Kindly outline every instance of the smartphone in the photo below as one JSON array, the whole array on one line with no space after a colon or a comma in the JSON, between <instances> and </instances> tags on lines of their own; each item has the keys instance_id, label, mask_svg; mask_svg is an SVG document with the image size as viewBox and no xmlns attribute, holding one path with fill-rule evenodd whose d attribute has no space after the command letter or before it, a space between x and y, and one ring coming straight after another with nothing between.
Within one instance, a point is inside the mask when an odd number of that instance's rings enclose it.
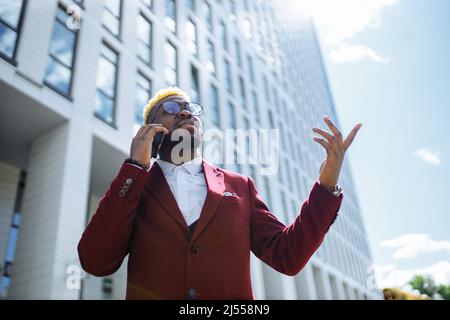
<instances>
[{"instance_id":1,"label":"smartphone","mask_svg":"<svg viewBox=\"0 0 450 320\"><path fill-rule=\"evenodd\" d=\"M164 133L160 132L159 132L155 134L152 145L152 158L156 158L159 152L159 150L164 139L165 135Z\"/></svg>"}]
</instances>

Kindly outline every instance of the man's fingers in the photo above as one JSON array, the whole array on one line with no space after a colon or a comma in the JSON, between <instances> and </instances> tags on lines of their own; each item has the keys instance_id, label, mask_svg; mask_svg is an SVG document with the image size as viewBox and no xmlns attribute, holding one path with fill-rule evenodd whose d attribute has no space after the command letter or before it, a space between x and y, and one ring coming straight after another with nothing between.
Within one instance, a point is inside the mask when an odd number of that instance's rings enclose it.
<instances>
[{"instance_id":1,"label":"man's fingers","mask_svg":"<svg viewBox=\"0 0 450 320\"><path fill-rule=\"evenodd\" d=\"M139 130L136 135L136 136L141 135L145 136L152 127L156 125L161 125L159 124L145 124L147 125L143 125Z\"/></svg>"},{"instance_id":2,"label":"man's fingers","mask_svg":"<svg viewBox=\"0 0 450 320\"><path fill-rule=\"evenodd\" d=\"M319 128L315 127L314 126L312 130L316 133L319 134L324 137L324 138L328 140L328 142L332 142L333 140L333 136L327 132L324 131Z\"/></svg>"},{"instance_id":3,"label":"man's fingers","mask_svg":"<svg viewBox=\"0 0 450 320\"><path fill-rule=\"evenodd\" d=\"M151 134L153 134L157 132L162 132L166 134L170 133L168 132L170 131L161 124L148 124L143 134L143 135L147 136Z\"/></svg>"},{"instance_id":4,"label":"man's fingers","mask_svg":"<svg viewBox=\"0 0 450 320\"><path fill-rule=\"evenodd\" d=\"M325 122L332 132L334 136L340 144L341 142L342 144L342 136L340 132L336 127L331 121L328 116L325 116L324 119Z\"/></svg>"},{"instance_id":5,"label":"man's fingers","mask_svg":"<svg viewBox=\"0 0 450 320\"><path fill-rule=\"evenodd\" d=\"M163 132L161 133L168 134L169 132L170 131L166 128L162 126L158 126L157 128L156 126L151 128L150 129L147 133L147 135L154 134L158 133L159 132Z\"/></svg>"},{"instance_id":6,"label":"man's fingers","mask_svg":"<svg viewBox=\"0 0 450 320\"><path fill-rule=\"evenodd\" d=\"M321 145L326 149L327 153L328 153L330 147L328 142L324 139L318 137L314 137L313 140Z\"/></svg>"},{"instance_id":7,"label":"man's fingers","mask_svg":"<svg viewBox=\"0 0 450 320\"><path fill-rule=\"evenodd\" d=\"M362 123L360 123L356 125L352 130L344 141L344 150L347 150L348 148L351 144L356 136L357 133L362 126Z\"/></svg>"}]
</instances>

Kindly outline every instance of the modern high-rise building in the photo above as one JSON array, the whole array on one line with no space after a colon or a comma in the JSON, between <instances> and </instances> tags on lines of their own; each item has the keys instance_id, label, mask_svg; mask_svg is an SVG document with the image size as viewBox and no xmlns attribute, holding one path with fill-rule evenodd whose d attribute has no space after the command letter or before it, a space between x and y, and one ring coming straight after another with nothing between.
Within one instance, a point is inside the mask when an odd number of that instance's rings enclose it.
<instances>
[{"instance_id":1,"label":"modern high-rise building","mask_svg":"<svg viewBox=\"0 0 450 320\"><path fill-rule=\"evenodd\" d=\"M311 126L320 124L323 115L328 114L337 121L315 32L310 20L297 20L284 1L233 0L0 0L0 160L0 228L1 294L7 299L124 299L126 283L126 258L119 270L109 277L98 278L82 273L76 248L82 233L103 195L129 153L132 137L142 122L142 108L153 93L162 88L174 85L186 90L193 99L205 107L204 127L221 131L228 129L271 128L280 129L280 171L274 175L263 175L258 165L221 163L221 147L214 147L210 161L228 169L252 176L271 211L286 224L292 222L316 179L324 153L312 140ZM373 279L370 250L349 166L346 161L340 181L346 195L338 218L328 233L324 243L299 275L293 277L283 276L251 255L252 288L257 299L376 299L381 297L379 291L371 285Z\"/></svg>"}]
</instances>

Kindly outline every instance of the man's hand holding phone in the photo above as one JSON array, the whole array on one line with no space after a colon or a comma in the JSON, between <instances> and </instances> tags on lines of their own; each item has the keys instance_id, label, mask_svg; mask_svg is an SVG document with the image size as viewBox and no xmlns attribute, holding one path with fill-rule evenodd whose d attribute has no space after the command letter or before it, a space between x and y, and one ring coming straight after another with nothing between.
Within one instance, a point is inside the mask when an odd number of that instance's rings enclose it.
<instances>
[{"instance_id":1,"label":"man's hand holding phone","mask_svg":"<svg viewBox=\"0 0 450 320\"><path fill-rule=\"evenodd\" d=\"M158 150L153 149L157 149L162 141L163 135L169 134L169 130L161 124L156 124L155 123L151 124L143 125L138 131L132 141L130 152L130 157L135 160L144 165L148 166L153 155L155 158Z\"/></svg>"}]
</instances>

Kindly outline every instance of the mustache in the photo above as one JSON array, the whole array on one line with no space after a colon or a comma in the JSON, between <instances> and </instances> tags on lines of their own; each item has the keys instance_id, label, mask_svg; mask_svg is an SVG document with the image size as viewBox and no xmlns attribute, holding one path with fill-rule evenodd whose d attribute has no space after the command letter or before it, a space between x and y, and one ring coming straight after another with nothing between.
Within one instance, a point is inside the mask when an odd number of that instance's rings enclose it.
<instances>
[{"instance_id":1,"label":"mustache","mask_svg":"<svg viewBox=\"0 0 450 320\"><path fill-rule=\"evenodd\" d=\"M201 144L201 138L200 138L195 134L190 133L187 129L181 128L177 128L165 136L164 140L162 141L161 148L163 150L170 150L172 149L179 144L183 144L184 143L189 142L191 147L198 147L199 144ZM194 129L197 130L199 129Z\"/></svg>"},{"instance_id":2,"label":"mustache","mask_svg":"<svg viewBox=\"0 0 450 320\"><path fill-rule=\"evenodd\" d=\"M175 129L181 126L182 125L187 124L191 124L195 126L199 125L198 124L198 120L196 120L193 118L189 119L186 120L186 119L181 120L174 124L173 130L174 129Z\"/></svg>"}]
</instances>

